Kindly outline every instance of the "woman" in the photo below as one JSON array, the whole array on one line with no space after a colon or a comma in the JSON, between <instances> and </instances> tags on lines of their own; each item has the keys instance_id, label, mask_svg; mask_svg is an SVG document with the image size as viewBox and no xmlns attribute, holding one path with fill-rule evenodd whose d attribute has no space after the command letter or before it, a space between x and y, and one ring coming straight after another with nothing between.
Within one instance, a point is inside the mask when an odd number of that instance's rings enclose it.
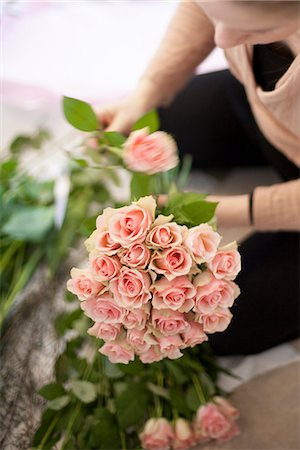
<instances>
[{"instance_id":1,"label":"woman","mask_svg":"<svg viewBox=\"0 0 300 450\"><path fill-rule=\"evenodd\" d=\"M284 182L268 187L258 187L251 193L227 197L209 197L219 202L216 212L219 225L226 227L252 224L257 232L240 246L243 260L243 270L237 281L242 292L233 311L233 320L226 332L211 336L211 342L217 354L240 354L255 353L299 336L299 273L300 185L299 173L300 161L300 1L246 1L209 0L205 2L182 1L179 5L159 49L143 75L134 93L123 101L102 110L98 116L108 129L128 132L132 124L143 114L153 108L160 107L161 128L174 135L182 152L192 153L195 167L252 165L270 163L276 168ZM215 45L224 48L230 71L224 71L193 77L194 68L211 52Z\"/></svg>"}]
</instances>

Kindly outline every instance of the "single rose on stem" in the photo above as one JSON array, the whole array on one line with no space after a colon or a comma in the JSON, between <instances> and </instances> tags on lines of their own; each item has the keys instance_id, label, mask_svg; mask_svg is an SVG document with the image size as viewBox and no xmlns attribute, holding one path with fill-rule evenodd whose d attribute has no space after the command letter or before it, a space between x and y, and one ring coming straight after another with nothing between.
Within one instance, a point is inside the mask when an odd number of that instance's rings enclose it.
<instances>
[{"instance_id":1,"label":"single rose on stem","mask_svg":"<svg viewBox=\"0 0 300 450\"><path fill-rule=\"evenodd\" d=\"M143 448L147 450L169 450L174 439L174 433L173 429L171 425L166 418L152 418L147 421L142 432L140 433L139 437L141 441Z\"/></svg>"},{"instance_id":2,"label":"single rose on stem","mask_svg":"<svg viewBox=\"0 0 300 450\"><path fill-rule=\"evenodd\" d=\"M200 432L204 437L208 437L212 439L219 439L224 436L228 433L232 426L231 420L227 418L224 414L222 414L216 405L212 403L208 403L199 407L197 412L195 420L195 428L200 430Z\"/></svg>"},{"instance_id":3,"label":"single rose on stem","mask_svg":"<svg viewBox=\"0 0 300 450\"><path fill-rule=\"evenodd\" d=\"M196 444L196 439L191 425L187 420L182 418L179 418L175 420L174 431L175 436L173 441L172 444L172 449L175 450L186 450Z\"/></svg>"},{"instance_id":4,"label":"single rose on stem","mask_svg":"<svg viewBox=\"0 0 300 450\"><path fill-rule=\"evenodd\" d=\"M240 254L237 250L237 246L236 241L218 249L217 253L212 260L208 263L208 267L217 279L234 280L241 269L241 259Z\"/></svg>"},{"instance_id":5,"label":"single rose on stem","mask_svg":"<svg viewBox=\"0 0 300 450\"><path fill-rule=\"evenodd\" d=\"M228 326L232 319L232 315L229 309L225 308L217 308L213 313L207 314L196 314L195 320L199 322L199 323L203 325L203 330L207 333L212 333L224 331Z\"/></svg>"},{"instance_id":6,"label":"single rose on stem","mask_svg":"<svg viewBox=\"0 0 300 450\"><path fill-rule=\"evenodd\" d=\"M149 134L149 129L146 127L132 132L124 144L124 161L126 165L131 171L142 172L149 174L153 174L161 172L165 172L177 166L179 162L178 155L178 151L176 143L172 137L163 131L159 131Z\"/></svg>"}]
</instances>

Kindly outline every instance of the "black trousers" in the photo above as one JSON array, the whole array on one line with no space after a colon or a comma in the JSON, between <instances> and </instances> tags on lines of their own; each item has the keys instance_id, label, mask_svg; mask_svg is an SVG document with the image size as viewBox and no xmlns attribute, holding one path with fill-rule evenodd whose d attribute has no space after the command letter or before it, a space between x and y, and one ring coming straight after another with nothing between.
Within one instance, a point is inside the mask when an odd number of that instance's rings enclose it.
<instances>
[{"instance_id":1,"label":"black trousers","mask_svg":"<svg viewBox=\"0 0 300 450\"><path fill-rule=\"evenodd\" d=\"M284 180L299 178L299 170L265 139L255 123L243 86L226 70L213 73L196 76L178 95L169 107L159 110L161 128L175 136L182 157L186 152L192 154L194 168L210 168L273 165ZM231 324L225 332L211 335L210 342L216 354L221 355L248 354L257 353L284 342L294 339L299 336L300 308L300 284L299 280L300 266L300 234L295 232L270 232L266 233L256 233L241 244L242 270L236 280L241 289L241 294L232 309L233 317Z\"/></svg>"}]
</instances>

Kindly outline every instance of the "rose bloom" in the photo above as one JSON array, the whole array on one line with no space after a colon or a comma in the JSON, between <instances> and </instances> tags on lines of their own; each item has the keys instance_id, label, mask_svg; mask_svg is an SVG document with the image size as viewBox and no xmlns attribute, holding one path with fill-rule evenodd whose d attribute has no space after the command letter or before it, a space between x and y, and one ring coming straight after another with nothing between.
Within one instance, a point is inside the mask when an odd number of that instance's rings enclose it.
<instances>
[{"instance_id":1,"label":"rose bloom","mask_svg":"<svg viewBox=\"0 0 300 450\"><path fill-rule=\"evenodd\" d=\"M193 261L190 255L186 251L183 247L173 247L160 251L156 251L153 256L148 267L158 274L164 275L168 280L172 280L176 277L189 274L191 270Z\"/></svg>"},{"instance_id":2,"label":"rose bloom","mask_svg":"<svg viewBox=\"0 0 300 450\"><path fill-rule=\"evenodd\" d=\"M182 334L182 338L185 346L188 347L193 347L196 345L203 343L203 342L208 340L208 338L203 329L203 325L199 323L191 321L189 323L191 328Z\"/></svg>"},{"instance_id":3,"label":"rose bloom","mask_svg":"<svg viewBox=\"0 0 300 450\"><path fill-rule=\"evenodd\" d=\"M174 438L174 432L172 427L168 420L164 418L150 418L146 423L142 432L139 436L143 449L152 450L167 450L171 448L171 445Z\"/></svg>"},{"instance_id":4,"label":"rose bloom","mask_svg":"<svg viewBox=\"0 0 300 450\"><path fill-rule=\"evenodd\" d=\"M234 437L240 434L240 430L237 424L235 422L233 423L232 423L231 427L228 432L223 435L217 440L219 442L217 443L222 443L226 442L230 440Z\"/></svg>"},{"instance_id":5,"label":"rose bloom","mask_svg":"<svg viewBox=\"0 0 300 450\"><path fill-rule=\"evenodd\" d=\"M152 303L153 307L157 309L168 309L177 310L180 312L188 312L193 308L194 304L194 299L196 292L196 290L192 283L189 280L187 276L179 276L170 281L164 277L157 281L152 285L153 296Z\"/></svg>"},{"instance_id":6,"label":"rose bloom","mask_svg":"<svg viewBox=\"0 0 300 450\"><path fill-rule=\"evenodd\" d=\"M86 247L88 252L90 252L94 250L98 250L99 252L104 253L108 256L111 256L117 253L120 247L120 244L113 241L110 236L108 231L100 231L96 229L85 242Z\"/></svg>"},{"instance_id":7,"label":"rose bloom","mask_svg":"<svg viewBox=\"0 0 300 450\"><path fill-rule=\"evenodd\" d=\"M151 280L150 275L146 272L135 269L131 269L124 266L120 269L120 274L118 278L111 280L109 286L117 303L122 306L129 309L134 308L140 308L143 304L147 303L151 296L150 290Z\"/></svg>"},{"instance_id":8,"label":"rose bloom","mask_svg":"<svg viewBox=\"0 0 300 450\"><path fill-rule=\"evenodd\" d=\"M125 310L115 302L108 292L106 292L98 298L92 298L88 299L81 303L81 307L87 316L96 322L115 323L121 323L125 313Z\"/></svg>"},{"instance_id":9,"label":"rose bloom","mask_svg":"<svg viewBox=\"0 0 300 450\"><path fill-rule=\"evenodd\" d=\"M145 334L147 330L146 329L142 330L130 329L132 330L128 330L127 334L126 339L129 345L138 353L143 353L150 349L150 345L145 339Z\"/></svg>"},{"instance_id":10,"label":"rose bloom","mask_svg":"<svg viewBox=\"0 0 300 450\"><path fill-rule=\"evenodd\" d=\"M109 256L100 253L96 250L91 252L90 257L90 265L91 271L95 278L100 281L107 281L112 279L116 277L119 273L122 266L118 257L116 256Z\"/></svg>"},{"instance_id":11,"label":"rose bloom","mask_svg":"<svg viewBox=\"0 0 300 450\"><path fill-rule=\"evenodd\" d=\"M118 255L122 264L132 268L145 269L149 263L150 259L151 253L149 249L146 245L142 244L134 244L127 248L123 249L119 251Z\"/></svg>"},{"instance_id":12,"label":"rose bloom","mask_svg":"<svg viewBox=\"0 0 300 450\"><path fill-rule=\"evenodd\" d=\"M195 424L196 428L199 428L203 436L205 436L214 439L219 439L228 433L232 426L232 422L224 415L221 413L216 405L212 403L207 403L199 408L196 415Z\"/></svg>"},{"instance_id":13,"label":"rose bloom","mask_svg":"<svg viewBox=\"0 0 300 450\"><path fill-rule=\"evenodd\" d=\"M178 334L183 333L190 329L190 324L186 320L184 314L179 312L166 309L164 310L160 310L152 309L152 325L154 328L165 336L170 336Z\"/></svg>"},{"instance_id":14,"label":"rose bloom","mask_svg":"<svg viewBox=\"0 0 300 450\"><path fill-rule=\"evenodd\" d=\"M156 204L152 196L140 198L138 202L134 202L130 206L126 206L115 210L108 223L108 229L110 237L112 241L119 244L124 247L128 247L133 244L138 243L143 243L148 232L149 231L154 219Z\"/></svg>"},{"instance_id":15,"label":"rose bloom","mask_svg":"<svg viewBox=\"0 0 300 450\"><path fill-rule=\"evenodd\" d=\"M105 343L99 350L100 353L107 356L112 363L117 363L128 364L129 361L133 361L135 356L132 348L128 344L125 340L117 340Z\"/></svg>"},{"instance_id":16,"label":"rose bloom","mask_svg":"<svg viewBox=\"0 0 300 450\"><path fill-rule=\"evenodd\" d=\"M159 249L163 248L167 248L171 246L176 247L181 245L183 239L182 234L182 228L177 223L173 222L166 222L167 216L160 216L155 220L153 227L148 234L146 239L146 243L150 248Z\"/></svg>"},{"instance_id":17,"label":"rose bloom","mask_svg":"<svg viewBox=\"0 0 300 450\"><path fill-rule=\"evenodd\" d=\"M233 281L219 280L208 273L201 273L194 278L193 283L196 289L195 306L193 311L203 314L209 314L219 307L226 308L232 306L234 301L240 293L239 287Z\"/></svg>"},{"instance_id":18,"label":"rose bloom","mask_svg":"<svg viewBox=\"0 0 300 450\"><path fill-rule=\"evenodd\" d=\"M146 324L147 321L150 315L150 305L146 303L143 307L135 309L129 310L125 310L125 313L122 322L124 326L128 329L132 329L134 328L140 330L145 328Z\"/></svg>"},{"instance_id":19,"label":"rose bloom","mask_svg":"<svg viewBox=\"0 0 300 450\"><path fill-rule=\"evenodd\" d=\"M214 396L213 401L218 407L221 412L226 416L232 420L236 420L239 416L239 412L228 400L223 397L219 396Z\"/></svg>"},{"instance_id":20,"label":"rose bloom","mask_svg":"<svg viewBox=\"0 0 300 450\"><path fill-rule=\"evenodd\" d=\"M74 294L77 295L80 300L85 300L89 298L97 295L103 292L107 289L106 285L94 279L92 275L88 270L84 270L73 268L71 271L71 276L72 278L67 281L67 289Z\"/></svg>"},{"instance_id":21,"label":"rose bloom","mask_svg":"<svg viewBox=\"0 0 300 450\"><path fill-rule=\"evenodd\" d=\"M182 418L177 418L179 419L176 419L174 428L175 430L175 436L174 440L172 444L172 449L175 450L185 450L194 445L195 445L196 441L193 431L193 430L190 424L187 420Z\"/></svg>"},{"instance_id":22,"label":"rose bloom","mask_svg":"<svg viewBox=\"0 0 300 450\"><path fill-rule=\"evenodd\" d=\"M208 267L212 272L217 279L233 280L241 270L241 258L240 254L237 250L237 246L235 242L221 248L220 248L214 258L208 263Z\"/></svg>"},{"instance_id":23,"label":"rose bloom","mask_svg":"<svg viewBox=\"0 0 300 450\"><path fill-rule=\"evenodd\" d=\"M163 131L159 131L149 134L149 129L147 127L142 129L132 132L124 144L124 162L129 169L138 172L142 172L150 174L167 171L177 166L179 161L178 158L178 152L176 144L173 138Z\"/></svg>"},{"instance_id":24,"label":"rose bloom","mask_svg":"<svg viewBox=\"0 0 300 450\"><path fill-rule=\"evenodd\" d=\"M121 324L117 323L115 324L99 322L95 322L95 324L87 330L88 334L104 340L106 341L110 341L115 340L120 333L121 329Z\"/></svg>"},{"instance_id":25,"label":"rose bloom","mask_svg":"<svg viewBox=\"0 0 300 450\"><path fill-rule=\"evenodd\" d=\"M198 322L203 324L203 330L207 333L212 333L224 331L228 326L232 318L232 315L229 309L223 308L218 308L213 313L209 314L202 314L196 315L196 319Z\"/></svg>"},{"instance_id":26,"label":"rose bloom","mask_svg":"<svg viewBox=\"0 0 300 450\"><path fill-rule=\"evenodd\" d=\"M180 358L183 354L180 352L180 348L184 348L184 344L182 340L179 335L175 335L171 336L164 336L158 339L158 341L160 348L162 354L170 359L176 359Z\"/></svg>"},{"instance_id":27,"label":"rose bloom","mask_svg":"<svg viewBox=\"0 0 300 450\"><path fill-rule=\"evenodd\" d=\"M139 357L142 363L146 364L150 364L154 362L157 362L163 359L164 357L165 356L161 353L159 345L153 345L145 352L140 354Z\"/></svg>"},{"instance_id":28,"label":"rose bloom","mask_svg":"<svg viewBox=\"0 0 300 450\"><path fill-rule=\"evenodd\" d=\"M216 232L215 232L211 226L205 223L203 223L185 231L184 242L185 247L189 250L196 262L199 264L210 261L216 255L217 249L221 240L221 236Z\"/></svg>"}]
</instances>

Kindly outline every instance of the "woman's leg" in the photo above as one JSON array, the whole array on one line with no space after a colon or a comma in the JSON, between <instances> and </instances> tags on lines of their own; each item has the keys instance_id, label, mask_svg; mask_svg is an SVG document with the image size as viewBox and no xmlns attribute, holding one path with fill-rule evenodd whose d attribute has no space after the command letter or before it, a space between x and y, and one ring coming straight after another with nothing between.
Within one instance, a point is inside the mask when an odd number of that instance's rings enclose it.
<instances>
[{"instance_id":1,"label":"woman's leg","mask_svg":"<svg viewBox=\"0 0 300 450\"><path fill-rule=\"evenodd\" d=\"M257 353L282 343L299 337L300 287L299 279L300 265L300 233L278 233L258 233L252 236L243 243L240 248L243 268L236 280L241 290L241 294L236 301L232 309L233 317L231 323L225 332L212 334L209 341L217 355L248 354Z\"/></svg>"}]
</instances>

